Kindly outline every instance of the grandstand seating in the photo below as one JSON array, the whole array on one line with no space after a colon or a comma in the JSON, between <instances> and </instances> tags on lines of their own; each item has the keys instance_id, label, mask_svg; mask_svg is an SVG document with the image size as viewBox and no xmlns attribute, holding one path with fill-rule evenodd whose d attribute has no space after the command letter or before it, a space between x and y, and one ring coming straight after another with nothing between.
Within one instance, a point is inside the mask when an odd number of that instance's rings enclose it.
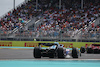
<instances>
[{"instance_id":1,"label":"grandstand seating","mask_svg":"<svg viewBox=\"0 0 100 67\"><path fill-rule=\"evenodd\" d=\"M18 27L19 29L22 25L24 26L25 22L26 22L31 19L35 16L36 18L36 15L42 13L43 9L44 11L42 15L44 16L39 16L44 18L41 24L37 27L36 28L35 30L31 30L30 28L27 30L26 31L24 27L23 28L18 30L15 35L17 38L17 36L28 37L46 37L59 38L63 37L61 38L69 38L74 34L75 34L81 29L82 29L81 32L82 30L82 35L80 35L84 38L93 37L91 38L95 37L95 32L96 34L96 36L100 36L100 28L99 30L100 26L98 24L95 29L94 25L91 29L88 30L84 29L86 24L88 28L89 22L93 22L95 20L99 17L100 17L100 4L99 0L88 0L90 1L84 0L84 4L85 4L83 9L79 8L81 7L80 2L80 0L77 1L73 0L64 0L62 1L62 5L63 5L61 9L59 9L57 5L58 5L59 1L54 0L55 4L51 5L52 1L51 3L50 0L39 0L38 9L38 11L36 10L35 5L36 5L35 0L32 0L27 3L23 4L19 7L18 8L13 10L13 11L8 13L8 15L7 15L0 20L1 29L0 27L0 29L5 30L7 30L7 32L11 32L14 28ZM93 30L94 29L96 30Z\"/></svg>"},{"instance_id":2,"label":"grandstand seating","mask_svg":"<svg viewBox=\"0 0 100 67\"><path fill-rule=\"evenodd\" d=\"M25 26L23 25L31 19L38 14L42 12L42 11L41 7L42 8L40 5L36 11L35 2L35 0L30 0L32 1L28 1L28 2L23 4L12 11L8 12L8 14L4 16L4 17L0 19L0 26L1 24L0 29L2 30L6 30L7 32L8 33L9 33L13 30L17 27L18 28L20 28L22 25ZM9 32L9 31L10 31L10 32Z\"/></svg>"},{"instance_id":3,"label":"grandstand seating","mask_svg":"<svg viewBox=\"0 0 100 67\"><path fill-rule=\"evenodd\" d=\"M81 36L82 38L86 38L86 39L90 37L94 39L100 38L100 24L96 26L88 29L82 29L82 35Z\"/></svg>"},{"instance_id":4,"label":"grandstand seating","mask_svg":"<svg viewBox=\"0 0 100 67\"><path fill-rule=\"evenodd\" d=\"M77 2L75 3L74 1L75 6L74 4L74 8L72 5L70 8L66 8L58 9L57 7L53 7L45 11L43 15L44 15L44 19L42 24L38 27L37 28L38 32L40 31L38 30L42 30L40 32L44 33L42 34L44 35L40 34L44 37L45 36L50 36L50 38L52 34L53 37L57 37L55 36L60 37L58 36L62 34L63 37L70 37L74 32L75 34L75 30L77 32L78 30L85 27L85 25L88 25L90 21L92 22L99 17L100 17L100 9L99 11L100 4L96 2L94 3L90 2L89 4L88 2L84 5L84 9L80 9L77 4ZM61 31L65 31L63 33L59 32ZM44 34L45 32L45 35Z\"/></svg>"}]
</instances>

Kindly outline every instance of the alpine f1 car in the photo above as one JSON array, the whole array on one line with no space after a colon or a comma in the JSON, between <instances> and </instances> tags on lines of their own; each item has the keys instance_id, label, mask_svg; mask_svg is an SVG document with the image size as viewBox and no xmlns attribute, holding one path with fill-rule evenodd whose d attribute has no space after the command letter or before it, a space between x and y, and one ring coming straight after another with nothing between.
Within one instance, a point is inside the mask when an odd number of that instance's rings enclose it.
<instances>
[{"instance_id":1,"label":"alpine f1 car","mask_svg":"<svg viewBox=\"0 0 100 67\"><path fill-rule=\"evenodd\" d=\"M72 49L71 53L70 50L67 49L62 46L64 45L58 44L60 45L53 43L39 43L37 48L36 46L33 51L33 54L34 58L48 57L51 58L66 58L66 57L70 52L72 57L73 58L78 58L79 57L79 53L80 53L78 49L76 48L72 48ZM44 45L45 47L46 48L43 47Z\"/></svg>"},{"instance_id":2,"label":"alpine f1 car","mask_svg":"<svg viewBox=\"0 0 100 67\"><path fill-rule=\"evenodd\" d=\"M81 53L86 53L84 52L89 53L98 53L99 55L100 51L100 44L92 44L88 47L89 46L83 47L81 47L80 50Z\"/></svg>"}]
</instances>

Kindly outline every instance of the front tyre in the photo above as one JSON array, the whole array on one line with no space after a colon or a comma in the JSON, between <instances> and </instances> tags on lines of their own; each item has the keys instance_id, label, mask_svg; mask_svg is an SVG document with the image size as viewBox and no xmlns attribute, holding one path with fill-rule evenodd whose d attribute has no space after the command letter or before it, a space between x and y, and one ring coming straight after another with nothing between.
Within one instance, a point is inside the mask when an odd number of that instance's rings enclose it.
<instances>
[{"instance_id":1,"label":"front tyre","mask_svg":"<svg viewBox=\"0 0 100 67\"><path fill-rule=\"evenodd\" d=\"M39 47L35 47L33 51L33 54L34 58L41 58L41 51Z\"/></svg>"},{"instance_id":2,"label":"front tyre","mask_svg":"<svg viewBox=\"0 0 100 67\"><path fill-rule=\"evenodd\" d=\"M81 47L80 50L81 53L85 53L85 47Z\"/></svg>"}]
</instances>

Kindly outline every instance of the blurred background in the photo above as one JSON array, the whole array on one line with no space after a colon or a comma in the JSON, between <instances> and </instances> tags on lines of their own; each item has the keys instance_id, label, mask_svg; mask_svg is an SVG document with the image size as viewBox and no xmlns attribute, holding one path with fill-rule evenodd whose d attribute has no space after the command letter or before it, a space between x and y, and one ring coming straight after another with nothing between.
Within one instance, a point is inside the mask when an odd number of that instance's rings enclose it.
<instances>
[{"instance_id":1,"label":"blurred background","mask_svg":"<svg viewBox=\"0 0 100 67\"><path fill-rule=\"evenodd\" d=\"M8 40L15 41L35 41L33 40L42 41L58 41L75 42L100 42L100 0L2 0L0 3L0 40L5 40L10 41Z\"/></svg>"}]
</instances>

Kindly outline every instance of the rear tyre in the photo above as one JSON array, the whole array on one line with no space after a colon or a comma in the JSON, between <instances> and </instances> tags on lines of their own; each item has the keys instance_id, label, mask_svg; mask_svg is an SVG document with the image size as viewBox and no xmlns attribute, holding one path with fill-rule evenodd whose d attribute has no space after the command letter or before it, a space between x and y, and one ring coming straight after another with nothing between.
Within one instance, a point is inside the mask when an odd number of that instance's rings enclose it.
<instances>
[{"instance_id":1,"label":"rear tyre","mask_svg":"<svg viewBox=\"0 0 100 67\"><path fill-rule=\"evenodd\" d=\"M85 53L85 47L81 47L80 50L81 53Z\"/></svg>"},{"instance_id":2,"label":"rear tyre","mask_svg":"<svg viewBox=\"0 0 100 67\"><path fill-rule=\"evenodd\" d=\"M87 53L93 53L93 51L91 47L87 47Z\"/></svg>"},{"instance_id":3,"label":"rear tyre","mask_svg":"<svg viewBox=\"0 0 100 67\"><path fill-rule=\"evenodd\" d=\"M94 54L99 54L99 48L98 50L97 48L93 50Z\"/></svg>"},{"instance_id":4,"label":"rear tyre","mask_svg":"<svg viewBox=\"0 0 100 67\"><path fill-rule=\"evenodd\" d=\"M57 50L57 54L58 58L65 58L64 51L64 49L62 48L58 48Z\"/></svg>"},{"instance_id":5,"label":"rear tyre","mask_svg":"<svg viewBox=\"0 0 100 67\"><path fill-rule=\"evenodd\" d=\"M99 55L100 53L100 48L99 50Z\"/></svg>"},{"instance_id":6,"label":"rear tyre","mask_svg":"<svg viewBox=\"0 0 100 67\"><path fill-rule=\"evenodd\" d=\"M34 58L41 58L41 51L39 47L35 47L33 51L33 54Z\"/></svg>"},{"instance_id":7,"label":"rear tyre","mask_svg":"<svg viewBox=\"0 0 100 67\"><path fill-rule=\"evenodd\" d=\"M72 48L72 57L74 58L78 58L78 50L76 48Z\"/></svg>"}]
</instances>

